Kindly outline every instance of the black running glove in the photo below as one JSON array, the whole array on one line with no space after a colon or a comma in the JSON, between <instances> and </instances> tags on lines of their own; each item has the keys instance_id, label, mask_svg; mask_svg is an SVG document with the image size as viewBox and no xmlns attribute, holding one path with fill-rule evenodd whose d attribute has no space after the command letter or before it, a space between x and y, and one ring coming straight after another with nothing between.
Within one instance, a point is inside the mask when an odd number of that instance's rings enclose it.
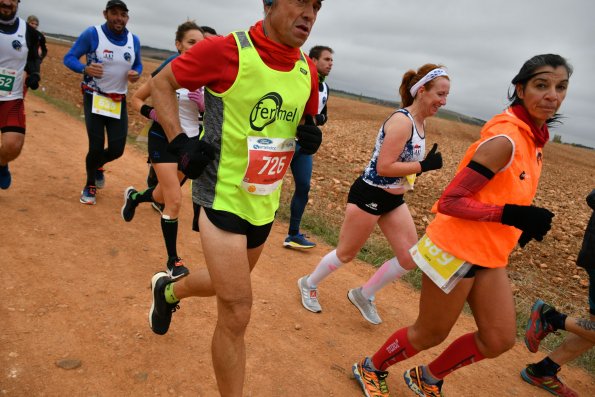
<instances>
[{"instance_id":1,"label":"black running glove","mask_svg":"<svg viewBox=\"0 0 595 397\"><path fill-rule=\"evenodd\" d=\"M591 193L588 195L586 199L587 203L591 209L595 210L595 189L593 189Z\"/></svg>"},{"instance_id":2,"label":"black running glove","mask_svg":"<svg viewBox=\"0 0 595 397\"><path fill-rule=\"evenodd\" d=\"M152 119L151 116L151 111L155 109L151 106L146 104L143 104L140 110L141 115L148 119Z\"/></svg>"},{"instance_id":3,"label":"black running glove","mask_svg":"<svg viewBox=\"0 0 595 397\"><path fill-rule=\"evenodd\" d=\"M547 209L533 206L525 206L510 204L505 204L502 216L501 223L515 227L523 232L519 239L519 244L522 248L532 239L538 241L542 241L546 234L551 228L551 224L554 214Z\"/></svg>"},{"instance_id":4,"label":"black running glove","mask_svg":"<svg viewBox=\"0 0 595 397\"><path fill-rule=\"evenodd\" d=\"M314 154L319 148L321 144L322 140L322 132L317 126L308 124L304 124L302 125L298 125L296 135L296 139L300 146L303 153L308 154Z\"/></svg>"},{"instance_id":5,"label":"black running glove","mask_svg":"<svg viewBox=\"0 0 595 397\"><path fill-rule=\"evenodd\" d=\"M207 166L215 157L214 147L202 140L191 139L184 133L179 133L168 145L167 150L178 157L178 169L190 179L195 179L199 177Z\"/></svg>"},{"instance_id":6,"label":"black running glove","mask_svg":"<svg viewBox=\"0 0 595 397\"><path fill-rule=\"evenodd\" d=\"M443 162L441 153L437 151L438 144L434 142L434 144L430 151L426 156L424 160L420 161L421 169L422 172L425 172L442 168Z\"/></svg>"},{"instance_id":7,"label":"black running glove","mask_svg":"<svg viewBox=\"0 0 595 397\"><path fill-rule=\"evenodd\" d=\"M30 75L25 79L25 85L28 87L33 90L37 90L39 87L40 76L38 73L34 73Z\"/></svg>"}]
</instances>

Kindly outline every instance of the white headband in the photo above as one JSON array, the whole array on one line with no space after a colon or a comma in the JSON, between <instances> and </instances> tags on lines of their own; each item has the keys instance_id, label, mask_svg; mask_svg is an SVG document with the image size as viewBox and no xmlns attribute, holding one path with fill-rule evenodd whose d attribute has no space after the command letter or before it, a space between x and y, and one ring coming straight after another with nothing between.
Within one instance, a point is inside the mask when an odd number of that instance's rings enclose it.
<instances>
[{"instance_id":1,"label":"white headband","mask_svg":"<svg viewBox=\"0 0 595 397\"><path fill-rule=\"evenodd\" d=\"M441 76L448 76L447 71L441 68L437 68L435 69L434 69L428 73L415 84L411 87L410 91L411 97L415 97L420 87L424 86L425 84L434 79Z\"/></svg>"}]
</instances>

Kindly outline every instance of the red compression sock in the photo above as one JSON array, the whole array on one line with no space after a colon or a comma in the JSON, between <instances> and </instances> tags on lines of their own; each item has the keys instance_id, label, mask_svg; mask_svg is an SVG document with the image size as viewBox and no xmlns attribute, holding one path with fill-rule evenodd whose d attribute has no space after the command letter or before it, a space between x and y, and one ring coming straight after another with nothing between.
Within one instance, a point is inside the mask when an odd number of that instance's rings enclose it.
<instances>
[{"instance_id":1,"label":"red compression sock","mask_svg":"<svg viewBox=\"0 0 595 397\"><path fill-rule=\"evenodd\" d=\"M427 366L433 376L438 379L442 379L453 371L465 366L479 361L485 358L479 351L475 339L474 333L470 333L462 336L449 345L447 349L438 357Z\"/></svg>"},{"instance_id":2,"label":"red compression sock","mask_svg":"<svg viewBox=\"0 0 595 397\"><path fill-rule=\"evenodd\" d=\"M419 352L410 344L407 335L408 328L406 327L396 331L374 355L372 358L372 362L377 370L385 371L390 366L413 356Z\"/></svg>"}]
</instances>

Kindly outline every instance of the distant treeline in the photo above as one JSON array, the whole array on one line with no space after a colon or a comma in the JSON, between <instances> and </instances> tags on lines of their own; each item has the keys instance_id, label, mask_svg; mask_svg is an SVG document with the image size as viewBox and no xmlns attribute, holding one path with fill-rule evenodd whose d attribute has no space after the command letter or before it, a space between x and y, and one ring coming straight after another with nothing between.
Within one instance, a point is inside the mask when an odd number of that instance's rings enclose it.
<instances>
[{"instance_id":1,"label":"distant treeline","mask_svg":"<svg viewBox=\"0 0 595 397\"><path fill-rule=\"evenodd\" d=\"M564 143L563 141L563 145L564 144L576 147L592 150L595 150L595 148L588 146L580 144L574 143Z\"/></svg>"},{"instance_id":2,"label":"distant treeline","mask_svg":"<svg viewBox=\"0 0 595 397\"><path fill-rule=\"evenodd\" d=\"M397 101L392 101L371 97L361 94L357 94L331 88L331 92L336 95L358 100L368 103L394 108L399 107L400 103ZM441 118L461 122L472 125L483 126L486 121L478 118L472 117L448 110L444 109L440 109L437 116Z\"/></svg>"}]
</instances>

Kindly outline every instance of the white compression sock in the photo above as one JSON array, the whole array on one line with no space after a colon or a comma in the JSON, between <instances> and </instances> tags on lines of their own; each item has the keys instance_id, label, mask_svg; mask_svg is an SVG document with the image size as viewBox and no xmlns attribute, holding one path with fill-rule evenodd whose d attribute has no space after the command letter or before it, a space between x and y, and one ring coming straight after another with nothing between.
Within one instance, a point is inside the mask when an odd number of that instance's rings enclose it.
<instances>
[{"instance_id":1,"label":"white compression sock","mask_svg":"<svg viewBox=\"0 0 595 397\"><path fill-rule=\"evenodd\" d=\"M377 291L383 288L387 284L401 277L409 271L403 268L402 268L396 258L395 256L384 263L364 285L362 288L362 295L368 299L373 299Z\"/></svg>"},{"instance_id":2,"label":"white compression sock","mask_svg":"<svg viewBox=\"0 0 595 397\"><path fill-rule=\"evenodd\" d=\"M322 258L322 259L313 272L312 272L307 280L310 287L315 287L325 278L331 273L343 265L337 256L336 251L337 250L333 250Z\"/></svg>"}]
</instances>

